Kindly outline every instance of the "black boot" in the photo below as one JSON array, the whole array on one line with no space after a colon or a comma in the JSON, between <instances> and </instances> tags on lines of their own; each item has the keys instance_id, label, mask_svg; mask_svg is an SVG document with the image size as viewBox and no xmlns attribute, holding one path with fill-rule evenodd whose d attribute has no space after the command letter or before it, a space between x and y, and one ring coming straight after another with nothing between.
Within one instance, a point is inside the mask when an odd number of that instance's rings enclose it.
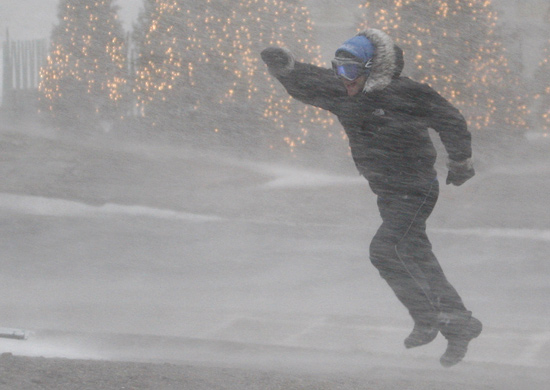
<instances>
[{"instance_id":1,"label":"black boot","mask_svg":"<svg viewBox=\"0 0 550 390\"><path fill-rule=\"evenodd\" d=\"M425 324L415 323L414 327L412 331L408 337L404 340L405 347L409 349L425 345L433 341L437 337L439 330L437 327L427 326Z\"/></svg>"},{"instance_id":2,"label":"black boot","mask_svg":"<svg viewBox=\"0 0 550 390\"><path fill-rule=\"evenodd\" d=\"M414 348L431 343L436 338L439 331L439 314L435 311L431 311L423 314L412 312L410 313L414 320L414 327L410 335L405 340L405 348Z\"/></svg>"},{"instance_id":3,"label":"black boot","mask_svg":"<svg viewBox=\"0 0 550 390\"><path fill-rule=\"evenodd\" d=\"M440 327L442 334L448 339L448 345L446 351L440 358L440 363L445 367L450 367L459 363L465 356L467 352L469 342L480 335L482 328L482 323L477 319L471 316L471 312L461 312L457 313L445 313L440 315Z\"/></svg>"}]
</instances>

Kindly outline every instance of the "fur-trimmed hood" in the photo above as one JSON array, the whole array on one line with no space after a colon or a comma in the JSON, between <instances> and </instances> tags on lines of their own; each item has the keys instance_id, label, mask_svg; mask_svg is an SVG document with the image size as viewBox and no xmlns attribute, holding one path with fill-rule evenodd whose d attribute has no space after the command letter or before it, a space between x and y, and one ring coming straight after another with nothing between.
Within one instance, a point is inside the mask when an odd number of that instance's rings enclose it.
<instances>
[{"instance_id":1,"label":"fur-trimmed hood","mask_svg":"<svg viewBox=\"0 0 550 390\"><path fill-rule=\"evenodd\" d=\"M391 82L393 78L399 77L404 67L403 52L398 46L396 46L390 36L378 29L368 29L356 35L363 35L372 43L375 49L371 71L362 92L366 93L386 88Z\"/></svg>"}]
</instances>

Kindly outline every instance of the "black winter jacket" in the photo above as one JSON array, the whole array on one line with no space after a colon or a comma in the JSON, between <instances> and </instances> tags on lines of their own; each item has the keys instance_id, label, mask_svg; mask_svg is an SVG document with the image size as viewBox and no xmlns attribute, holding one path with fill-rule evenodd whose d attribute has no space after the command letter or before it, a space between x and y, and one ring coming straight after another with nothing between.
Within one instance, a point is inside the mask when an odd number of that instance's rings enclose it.
<instances>
[{"instance_id":1,"label":"black winter jacket","mask_svg":"<svg viewBox=\"0 0 550 390\"><path fill-rule=\"evenodd\" d=\"M395 193L406 194L424 192L436 177L434 167L436 152L429 135L428 128L434 129L439 135L451 160L461 161L471 157L471 137L464 118L457 109L426 84L422 84L400 76L403 67L402 52L385 33L374 29L364 32L376 48L373 67L362 94L349 97L343 84L331 70L295 61L286 73L276 76L290 95L304 103L325 109L336 115L346 131L354 161L360 173L365 177L376 194Z\"/></svg>"}]
</instances>

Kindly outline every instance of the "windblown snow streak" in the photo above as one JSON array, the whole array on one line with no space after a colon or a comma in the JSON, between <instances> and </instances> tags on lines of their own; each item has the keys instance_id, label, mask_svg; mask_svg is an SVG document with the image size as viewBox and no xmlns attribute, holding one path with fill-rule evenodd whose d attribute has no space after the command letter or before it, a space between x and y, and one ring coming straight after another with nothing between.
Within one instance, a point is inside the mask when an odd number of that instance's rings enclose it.
<instances>
[{"instance_id":1,"label":"windblown snow streak","mask_svg":"<svg viewBox=\"0 0 550 390\"><path fill-rule=\"evenodd\" d=\"M107 204L96 206L73 201L21 195L5 194L0 194L0 208L6 209L26 214L38 215L71 217L76 216L99 217L113 215L120 215L166 219L180 220L192 222L207 222L220 220L221 218L215 216L194 214L164 209L160 209L143 206L133 205Z\"/></svg>"}]
</instances>

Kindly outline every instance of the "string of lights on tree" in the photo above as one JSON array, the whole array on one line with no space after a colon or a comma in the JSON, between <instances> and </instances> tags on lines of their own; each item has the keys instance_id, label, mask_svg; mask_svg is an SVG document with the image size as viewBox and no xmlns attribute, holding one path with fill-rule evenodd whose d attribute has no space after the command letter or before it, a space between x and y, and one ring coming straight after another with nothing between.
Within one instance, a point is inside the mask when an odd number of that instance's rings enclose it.
<instances>
[{"instance_id":1,"label":"string of lights on tree","mask_svg":"<svg viewBox=\"0 0 550 390\"><path fill-rule=\"evenodd\" d=\"M126 65L126 52L123 28L118 20L117 9L113 4L115 0L96 0L84 2L80 0L60 0L58 7L59 22L52 31L50 52L45 66L41 68L39 89L42 105L48 111L55 115L68 111L72 115L82 115L93 114L111 118L121 114L119 107L122 103L128 75Z\"/></svg>"},{"instance_id":2,"label":"string of lights on tree","mask_svg":"<svg viewBox=\"0 0 550 390\"><path fill-rule=\"evenodd\" d=\"M386 31L405 52L405 73L418 81L428 83L460 109L473 129L483 129L489 127L525 128L529 112L526 102L525 90L520 77L511 72L505 51L497 33L497 16L489 0L479 1L447 0L379 0L368 1L360 6L359 31L369 27L374 27Z\"/></svg>"},{"instance_id":3,"label":"string of lights on tree","mask_svg":"<svg viewBox=\"0 0 550 390\"><path fill-rule=\"evenodd\" d=\"M228 113L227 121L238 109L250 112L258 107L264 107L258 115L276 126L279 134L292 150L305 142L310 135L310 127L331 124L333 120L327 115L320 115L318 110L306 107L289 98L269 76L265 66L259 57L260 51L268 45L285 46L293 50L302 60L318 62L320 57L319 47L315 45L312 36L313 26L307 9L300 0L243 0L232 2L224 0L205 0L197 3L181 0L145 0L143 10L134 29L138 56L136 61L137 73L134 90L139 111L146 117L161 121L168 115L175 117L184 117L190 113L208 113L211 117ZM224 123L219 121L213 124L211 131L224 132ZM296 128L296 117L300 122L300 127Z\"/></svg>"},{"instance_id":4,"label":"string of lights on tree","mask_svg":"<svg viewBox=\"0 0 550 390\"><path fill-rule=\"evenodd\" d=\"M543 58L539 65L535 75L535 79L538 85L538 92L535 96L535 100L537 125L540 125L544 137L550 137L550 57L550 40L548 40L543 50Z\"/></svg>"}]
</instances>

